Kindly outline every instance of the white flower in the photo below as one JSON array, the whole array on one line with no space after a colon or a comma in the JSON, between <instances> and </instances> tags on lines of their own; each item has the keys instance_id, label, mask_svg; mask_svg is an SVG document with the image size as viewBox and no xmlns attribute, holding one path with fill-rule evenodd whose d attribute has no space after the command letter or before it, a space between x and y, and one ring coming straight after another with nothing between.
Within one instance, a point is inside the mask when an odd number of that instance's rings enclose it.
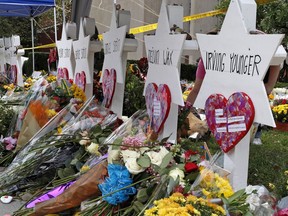
<instances>
[{"instance_id":1,"label":"white flower","mask_svg":"<svg viewBox=\"0 0 288 216\"><path fill-rule=\"evenodd\" d=\"M152 164L159 166L161 165L163 159L169 152L166 148L161 146L159 152L151 151L146 153L150 159Z\"/></svg>"},{"instance_id":2,"label":"white flower","mask_svg":"<svg viewBox=\"0 0 288 216\"><path fill-rule=\"evenodd\" d=\"M122 151L121 152L121 153L124 163L126 163L127 159L132 158L136 158L136 159L140 157L140 153L136 151L128 150L124 150Z\"/></svg>"},{"instance_id":3,"label":"white flower","mask_svg":"<svg viewBox=\"0 0 288 216\"><path fill-rule=\"evenodd\" d=\"M251 193L246 199L246 203L250 204L249 205L249 207L251 211L255 211L256 207L259 207L260 205L260 199L257 194Z\"/></svg>"},{"instance_id":4,"label":"white flower","mask_svg":"<svg viewBox=\"0 0 288 216\"><path fill-rule=\"evenodd\" d=\"M180 170L182 169L176 168L174 169L169 172L169 176L173 178L174 180L175 182L179 176L179 181L182 182L184 182L184 178L185 176L184 171Z\"/></svg>"},{"instance_id":5,"label":"white flower","mask_svg":"<svg viewBox=\"0 0 288 216\"><path fill-rule=\"evenodd\" d=\"M245 192L246 194L250 194L254 191L256 191L261 187L256 185L256 186L249 185L245 188Z\"/></svg>"},{"instance_id":6,"label":"white flower","mask_svg":"<svg viewBox=\"0 0 288 216\"><path fill-rule=\"evenodd\" d=\"M108 159L107 157L108 163L112 164L114 160L115 161L118 161L120 158L120 150L112 150L112 148L109 148L108 153Z\"/></svg>"},{"instance_id":7,"label":"white flower","mask_svg":"<svg viewBox=\"0 0 288 216\"><path fill-rule=\"evenodd\" d=\"M99 145L95 143L92 142L87 148L87 150L90 154L99 155L97 156L101 155L99 151Z\"/></svg>"},{"instance_id":8,"label":"white flower","mask_svg":"<svg viewBox=\"0 0 288 216\"><path fill-rule=\"evenodd\" d=\"M142 172L146 169L138 165L137 160L137 158L127 158L125 164L126 167L131 174L137 174Z\"/></svg>"}]
</instances>

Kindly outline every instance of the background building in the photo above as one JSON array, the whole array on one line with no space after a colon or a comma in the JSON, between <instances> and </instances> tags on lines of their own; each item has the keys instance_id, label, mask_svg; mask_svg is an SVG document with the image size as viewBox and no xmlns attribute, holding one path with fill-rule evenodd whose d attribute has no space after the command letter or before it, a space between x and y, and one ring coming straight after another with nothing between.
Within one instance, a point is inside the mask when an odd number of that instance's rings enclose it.
<instances>
[{"instance_id":1,"label":"background building","mask_svg":"<svg viewBox=\"0 0 288 216\"><path fill-rule=\"evenodd\" d=\"M130 28L132 28L154 23L157 23L161 5L162 0L117 0L116 3L121 5L121 9L127 10L131 12L131 17ZM102 33L109 30L111 18L112 5L112 1L102 0L93 0L91 6L90 17L95 18L96 23L99 33ZM177 4L183 6L183 12L185 16L206 12L214 10L219 0L167 0L168 4ZM205 33L211 30L216 28L217 24L217 17L209 17L185 23L183 23L183 27L184 31L188 32L191 36L195 36L197 32L198 33ZM130 53L128 59L139 59L146 55L144 44L144 34L153 34L155 31L151 31L143 34L143 33L135 35L139 45L136 53ZM199 53L195 52L196 55L190 56L190 63L195 63L197 58L199 57ZM188 62L183 56L183 61Z\"/></svg>"}]
</instances>

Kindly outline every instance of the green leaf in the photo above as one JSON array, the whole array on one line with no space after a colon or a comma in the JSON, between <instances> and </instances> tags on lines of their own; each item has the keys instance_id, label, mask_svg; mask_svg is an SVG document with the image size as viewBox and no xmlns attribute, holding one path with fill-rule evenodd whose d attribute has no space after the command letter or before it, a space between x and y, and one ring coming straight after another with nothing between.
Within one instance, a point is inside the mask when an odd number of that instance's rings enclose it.
<instances>
[{"instance_id":1,"label":"green leaf","mask_svg":"<svg viewBox=\"0 0 288 216\"><path fill-rule=\"evenodd\" d=\"M200 160L200 155L196 154L198 155L194 155L190 156L189 162L190 160L191 162Z\"/></svg>"},{"instance_id":2,"label":"green leaf","mask_svg":"<svg viewBox=\"0 0 288 216\"><path fill-rule=\"evenodd\" d=\"M138 213L141 212L144 207L144 206L141 202L137 201L136 200L133 204L133 206L134 210Z\"/></svg>"},{"instance_id":3,"label":"green leaf","mask_svg":"<svg viewBox=\"0 0 288 216\"><path fill-rule=\"evenodd\" d=\"M199 174L198 172L192 172L188 174L185 178L187 180L191 181L195 181Z\"/></svg>"},{"instance_id":4,"label":"green leaf","mask_svg":"<svg viewBox=\"0 0 288 216\"><path fill-rule=\"evenodd\" d=\"M228 199L223 196L221 198L224 204L224 205L229 206L229 203Z\"/></svg>"},{"instance_id":5,"label":"green leaf","mask_svg":"<svg viewBox=\"0 0 288 216\"><path fill-rule=\"evenodd\" d=\"M167 188L167 194L170 195L174 187L179 184L179 175L176 180L176 181L171 177L169 178L169 182Z\"/></svg>"},{"instance_id":6,"label":"green leaf","mask_svg":"<svg viewBox=\"0 0 288 216\"><path fill-rule=\"evenodd\" d=\"M161 168L163 169L167 167L170 162L173 158L173 155L170 151L163 159L161 164L160 167Z\"/></svg>"},{"instance_id":7,"label":"green leaf","mask_svg":"<svg viewBox=\"0 0 288 216\"><path fill-rule=\"evenodd\" d=\"M72 168L64 168L63 173L64 177L68 177L74 175L75 173L74 169Z\"/></svg>"},{"instance_id":8,"label":"green leaf","mask_svg":"<svg viewBox=\"0 0 288 216\"><path fill-rule=\"evenodd\" d=\"M71 160L70 164L72 165L76 165L77 161L78 162L80 161L76 158L72 159L74 160Z\"/></svg>"},{"instance_id":9,"label":"green leaf","mask_svg":"<svg viewBox=\"0 0 288 216\"><path fill-rule=\"evenodd\" d=\"M146 168L150 167L151 163L151 161L148 155L146 154L144 155L139 157L137 160L138 165L139 165L144 168Z\"/></svg>"},{"instance_id":10,"label":"green leaf","mask_svg":"<svg viewBox=\"0 0 288 216\"><path fill-rule=\"evenodd\" d=\"M246 212L244 216L253 216L253 214L249 211L247 212Z\"/></svg>"},{"instance_id":11,"label":"green leaf","mask_svg":"<svg viewBox=\"0 0 288 216\"><path fill-rule=\"evenodd\" d=\"M230 203L234 201L234 200L239 198L245 194L245 189L240 189L242 190L239 190L233 194L233 195L228 198L228 202Z\"/></svg>"},{"instance_id":12,"label":"green leaf","mask_svg":"<svg viewBox=\"0 0 288 216\"><path fill-rule=\"evenodd\" d=\"M143 203L147 201L149 197L147 193L147 188L145 188L138 190L138 193L137 193L136 197L139 202Z\"/></svg>"},{"instance_id":13,"label":"green leaf","mask_svg":"<svg viewBox=\"0 0 288 216\"><path fill-rule=\"evenodd\" d=\"M60 168L57 172L57 173L59 177L60 179L61 177L61 179L65 177L63 173L63 169Z\"/></svg>"}]
</instances>

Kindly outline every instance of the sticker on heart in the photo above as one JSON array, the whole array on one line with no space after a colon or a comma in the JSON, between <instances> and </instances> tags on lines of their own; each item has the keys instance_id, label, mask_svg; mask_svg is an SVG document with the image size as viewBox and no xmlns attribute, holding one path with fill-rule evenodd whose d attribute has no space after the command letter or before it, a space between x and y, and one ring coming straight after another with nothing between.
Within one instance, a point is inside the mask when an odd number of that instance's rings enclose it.
<instances>
[{"instance_id":1,"label":"sticker on heart","mask_svg":"<svg viewBox=\"0 0 288 216\"><path fill-rule=\"evenodd\" d=\"M84 91L85 91L86 83L86 75L84 71L83 70L80 74L80 72L76 73L75 78L75 84L79 87Z\"/></svg>"},{"instance_id":2,"label":"sticker on heart","mask_svg":"<svg viewBox=\"0 0 288 216\"><path fill-rule=\"evenodd\" d=\"M219 94L214 94L210 95L206 101L205 106L205 113L208 125L217 142L222 150L226 153L237 145L242 138L247 134L254 120L255 115L255 111L254 106L252 101L248 95L242 92L236 92L231 95L227 100L223 95Z\"/></svg>"},{"instance_id":3,"label":"sticker on heart","mask_svg":"<svg viewBox=\"0 0 288 216\"><path fill-rule=\"evenodd\" d=\"M103 104L106 108L110 108L114 94L115 90L117 74L115 69L111 69L110 71L107 69L105 69L103 74L102 81L102 87L104 99L103 100Z\"/></svg>"},{"instance_id":4,"label":"sticker on heart","mask_svg":"<svg viewBox=\"0 0 288 216\"><path fill-rule=\"evenodd\" d=\"M161 84L158 86L154 83L149 83L146 88L145 93L146 107L148 115L149 115L151 127L152 128L154 132L159 133L163 127L168 116L170 111L171 101L171 95L169 87L165 84Z\"/></svg>"}]
</instances>

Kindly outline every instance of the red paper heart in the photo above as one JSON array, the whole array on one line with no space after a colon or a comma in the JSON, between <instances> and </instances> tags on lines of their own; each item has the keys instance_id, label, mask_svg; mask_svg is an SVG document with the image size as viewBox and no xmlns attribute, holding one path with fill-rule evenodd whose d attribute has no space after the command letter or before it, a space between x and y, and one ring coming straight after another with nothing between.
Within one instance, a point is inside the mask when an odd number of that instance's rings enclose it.
<instances>
[{"instance_id":1,"label":"red paper heart","mask_svg":"<svg viewBox=\"0 0 288 216\"><path fill-rule=\"evenodd\" d=\"M116 82L117 74L115 69L111 69L111 71L110 71L107 69L105 69L103 74L102 81L102 87L104 99L103 100L103 104L106 108L110 108L115 91Z\"/></svg>"},{"instance_id":2,"label":"red paper heart","mask_svg":"<svg viewBox=\"0 0 288 216\"><path fill-rule=\"evenodd\" d=\"M170 111L171 101L171 94L168 85L164 84L160 84L158 88L155 83L149 83L146 88L145 93L146 106L148 115L149 115L151 127L156 133L159 133L163 127L165 123Z\"/></svg>"},{"instance_id":3,"label":"red paper heart","mask_svg":"<svg viewBox=\"0 0 288 216\"><path fill-rule=\"evenodd\" d=\"M58 68L57 78L60 79L60 78L64 79L69 80L69 78L68 69L64 67L65 68Z\"/></svg>"},{"instance_id":4,"label":"red paper heart","mask_svg":"<svg viewBox=\"0 0 288 216\"><path fill-rule=\"evenodd\" d=\"M248 95L242 92L236 92L231 95L228 100L224 96L220 94L216 94L210 95L206 101L205 108L205 112L208 125L217 142L222 150L226 153L238 144L239 141L246 135L250 128L254 120L255 115L255 111L254 106L252 101Z\"/></svg>"},{"instance_id":5,"label":"red paper heart","mask_svg":"<svg viewBox=\"0 0 288 216\"><path fill-rule=\"evenodd\" d=\"M75 84L79 87L84 91L85 91L86 83L86 75L84 71L83 70L80 74L80 72L76 73L75 78Z\"/></svg>"},{"instance_id":6,"label":"red paper heart","mask_svg":"<svg viewBox=\"0 0 288 216\"><path fill-rule=\"evenodd\" d=\"M15 65L11 65L10 72L10 77L9 77L12 83L17 84L17 77L18 73L17 70L17 66Z\"/></svg>"}]
</instances>

